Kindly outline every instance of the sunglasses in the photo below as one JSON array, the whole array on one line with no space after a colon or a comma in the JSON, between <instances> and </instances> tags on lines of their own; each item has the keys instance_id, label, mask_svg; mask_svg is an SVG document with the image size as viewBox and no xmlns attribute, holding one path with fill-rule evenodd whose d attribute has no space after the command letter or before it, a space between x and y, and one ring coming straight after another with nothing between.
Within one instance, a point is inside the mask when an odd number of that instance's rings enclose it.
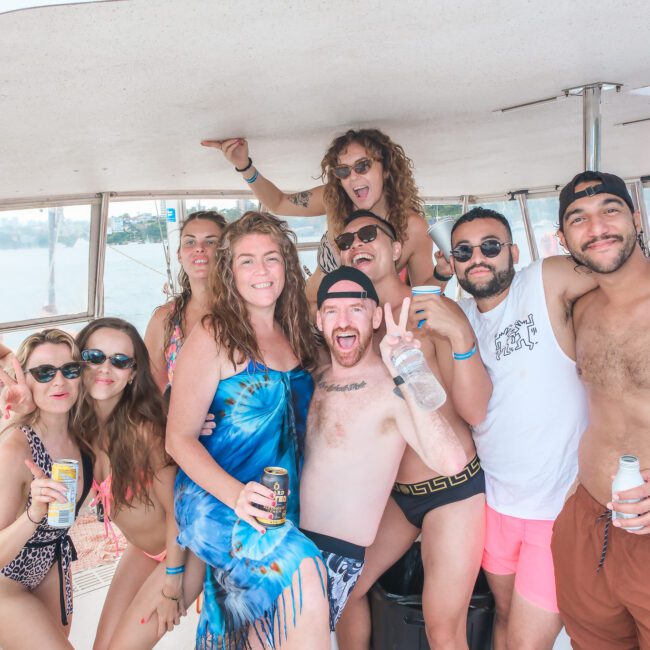
<instances>
[{"instance_id":1,"label":"sunglasses","mask_svg":"<svg viewBox=\"0 0 650 650\"><path fill-rule=\"evenodd\" d=\"M482 255L488 258L494 258L498 256L504 246L511 246L513 242L501 242L496 239L487 239L477 245L460 244L451 250L451 254L456 261L461 262L466 262L471 259L475 248L479 248Z\"/></svg>"},{"instance_id":2,"label":"sunglasses","mask_svg":"<svg viewBox=\"0 0 650 650\"><path fill-rule=\"evenodd\" d=\"M362 175L367 173L372 166L374 159L370 158L362 158L354 163L353 165L340 164L332 168L332 174L339 179L346 179L351 175L351 171L354 170L356 174Z\"/></svg>"},{"instance_id":3,"label":"sunglasses","mask_svg":"<svg viewBox=\"0 0 650 650\"><path fill-rule=\"evenodd\" d=\"M385 230L376 224L370 224L360 228L357 232L347 232L342 234L335 238L335 242L340 250L343 251L350 249L354 242L355 236L357 236L361 242L366 243L374 241L377 237L378 230L380 230L386 234L393 242L395 238L386 230Z\"/></svg>"},{"instance_id":4,"label":"sunglasses","mask_svg":"<svg viewBox=\"0 0 650 650\"><path fill-rule=\"evenodd\" d=\"M135 359L119 353L107 357L105 353L97 349L83 349L81 355L83 360L94 365L102 365L107 359L110 361L111 365L119 369L126 369L133 368L136 364Z\"/></svg>"},{"instance_id":5,"label":"sunglasses","mask_svg":"<svg viewBox=\"0 0 650 650\"><path fill-rule=\"evenodd\" d=\"M54 379L59 370L65 379L76 379L80 377L82 370L82 364L79 362L70 362L58 367L47 364L40 365L36 367L27 370L34 378L39 383L48 383Z\"/></svg>"}]
</instances>

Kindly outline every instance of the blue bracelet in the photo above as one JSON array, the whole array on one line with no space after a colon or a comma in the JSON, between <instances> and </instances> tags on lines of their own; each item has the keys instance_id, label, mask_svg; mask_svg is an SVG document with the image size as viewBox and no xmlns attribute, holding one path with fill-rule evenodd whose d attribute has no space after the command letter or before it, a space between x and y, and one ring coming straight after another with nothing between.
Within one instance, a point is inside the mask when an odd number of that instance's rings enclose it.
<instances>
[{"instance_id":1,"label":"blue bracelet","mask_svg":"<svg viewBox=\"0 0 650 650\"><path fill-rule=\"evenodd\" d=\"M456 360L465 360L470 358L476 353L477 349L476 344L474 344L470 350L468 352L464 353L459 353L453 352L453 358Z\"/></svg>"},{"instance_id":2,"label":"blue bracelet","mask_svg":"<svg viewBox=\"0 0 650 650\"><path fill-rule=\"evenodd\" d=\"M259 175L257 170L256 168L255 172L252 177L243 179L249 184L250 184L254 183L257 179Z\"/></svg>"},{"instance_id":3,"label":"blue bracelet","mask_svg":"<svg viewBox=\"0 0 650 650\"><path fill-rule=\"evenodd\" d=\"M177 567L166 567L165 571L166 575L175 575L184 573L185 569L185 565L181 565Z\"/></svg>"}]
</instances>

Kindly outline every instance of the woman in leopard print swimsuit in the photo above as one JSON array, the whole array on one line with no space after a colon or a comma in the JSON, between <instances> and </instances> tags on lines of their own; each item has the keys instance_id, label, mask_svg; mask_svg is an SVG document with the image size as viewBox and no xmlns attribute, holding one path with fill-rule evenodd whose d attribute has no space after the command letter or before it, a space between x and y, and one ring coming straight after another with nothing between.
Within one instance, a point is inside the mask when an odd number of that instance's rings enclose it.
<instances>
[{"instance_id":1,"label":"woman in leopard print swimsuit","mask_svg":"<svg viewBox=\"0 0 650 650\"><path fill-rule=\"evenodd\" d=\"M67 649L72 647L67 640L72 612L72 589L70 565L76 554L66 528L48 527L46 516L48 503L65 500L65 487L50 478L53 459L75 459L79 462L78 507L88 494L92 474L92 460L87 446L72 426L70 412L78 398L82 365L73 337L59 330L51 329L29 336L17 351L16 380L3 373L0 378L5 385L4 399L18 403L22 397L33 401L35 409L30 415L11 425L0 441L0 604L0 645L4 650L36 648Z\"/></svg>"}]
</instances>

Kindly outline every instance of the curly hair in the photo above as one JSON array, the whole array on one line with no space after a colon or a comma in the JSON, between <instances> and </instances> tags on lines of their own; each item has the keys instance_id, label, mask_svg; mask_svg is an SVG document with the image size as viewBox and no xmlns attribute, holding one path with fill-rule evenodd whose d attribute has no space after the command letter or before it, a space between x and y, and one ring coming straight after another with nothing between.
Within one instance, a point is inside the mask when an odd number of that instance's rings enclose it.
<instances>
[{"instance_id":1,"label":"curly hair","mask_svg":"<svg viewBox=\"0 0 650 650\"><path fill-rule=\"evenodd\" d=\"M78 348L83 350L92 334L101 329L110 329L125 333L130 339L133 345L136 363L131 383L127 384L118 402L104 426L103 432L97 417L93 400L86 390L75 412L74 422L89 445L97 444L101 438L109 458L112 476L112 494L116 510L123 505L130 507L135 498L153 507L149 494L155 474L161 463L166 466L173 462L164 450L166 418L161 394L154 381L150 368L149 356L145 344L133 325L120 318L99 318L90 323L79 332L77 339Z\"/></svg>"},{"instance_id":2,"label":"curly hair","mask_svg":"<svg viewBox=\"0 0 650 650\"><path fill-rule=\"evenodd\" d=\"M172 306L165 319L163 343L163 350L167 350L174 332L177 323L180 329L181 338L185 338L184 324L185 310L191 297L191 288L188 275L181 266L178 276L178 282L181 290L172 300ZM189 214L183 224L179 234L181 239L185 228L191 223L199 219L209 221L218 226L222 230L226 227L227 223L225 217L216 211L208 210L203 211L197 211ZM178 251L180 253L180 243Z\"/></svg>"},{"instance_id":3,"label":"curly hair","mask_svg":"<svg viewBox=\"0 0 650 650\"><path fill-rule=\"evenodd\" d=\"M210 310L205 319L213 328L217 345L224 347L233 367L247 359L263 361L246 305L236 287L233 271L233 254L235 244L247 234L268 234L278 245L284 262L285 282L282 292L276 303L274 315L302 366L308 369L314 369L317 356L314 339L309 319L309 310L305 290L305 283L296 247L296 237L285 222L268 213L248 211L242 217L225 228L221 236L216 255L216 263L210 271Z\"/></svg>"},{"instance_id":4,"label":"curly hair","mask_svg":"<svg viewBox=\"0 0 650 650\"><path fill-rule=\"evenodd\" d=\"M22 341L16 353L16 358L21 366L25 371L29 359L35 349L44 344L65 345L70 348L73 360L81 362L80 352L74 339L70 334L59 329L51 328L30 335ZM85 440L79 427L75 425L73 415L74 407L70 412L68 422L68 431L79 448L94 458L92 449ZM37 407L34 411L20 418L4 429L22 425L32 426L40 420L40 411ZM83 383L80 382L79 391L78 404L84 392Z\"/></svg>"},{"instance_id":5,"label":"curly hair","mask_svg":"<svg viewBox=\"0 0 650 650\"><path fill-rule=\"evenodd\" d=\"M403 242L408 238L407 227L409 212L413 211L419 214L424 214L423 201L419 196L413 173L413 162L406 155L402 147L391 140L387 135L376 129L349 130L344 134L334 139L321 162L322 179L325 184L324 200L328 213L331 217L335 236L342 232L344 218L356 208L332 170L339 164L339 157L353 142L363 146L369 156L381 162L383 166L384 176L383 192L388 208L388 214L384 216L395 228L399 241Z\"/></svg>"}]
</instances>

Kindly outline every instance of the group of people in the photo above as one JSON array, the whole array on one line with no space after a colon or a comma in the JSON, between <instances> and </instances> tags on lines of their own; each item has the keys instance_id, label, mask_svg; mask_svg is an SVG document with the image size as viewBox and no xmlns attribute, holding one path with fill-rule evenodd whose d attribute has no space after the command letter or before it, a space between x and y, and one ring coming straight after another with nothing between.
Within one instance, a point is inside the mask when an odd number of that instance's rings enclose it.
<instances>
[{"instance_id":1,"label":"group of people","mask_svg":"<svg viewBox=\"0 0 650 650\"><path fill-rule=\"evenodd\" d=\"M322 160L324 186L287 196L259 173L242 138L202 144L221 149L267 209L281 215L329 215L319 254L320 271L305 283L293 235L284 221L266 212L250 212L228 225L216 212L191 213L180 232L181 293L154 313L143 340L132 325L113 317L94 320L75 337L53 329L29 336L16 352L11 372L0 372L2 409L6 424L0 447L0 648L68 648L72 609L70 565L75 553L67 529L47 525L48 504L64 501L62 484L51 479L52 460L65 458L79 461L78 506L88 497L103 505L107 536L115 524L129 540L108 592L94 648L152 648L203 591L196 647L223 650L274 648L328 650L335 629L340 650L368 650L372 626L366 595L373 583L421 536L424 573L423 608L430 648L467 648L466 615L478 571L482 566L496 601L495 649L551 648L563 623L577 649L650 647L650 592L639 571L650 550L650 485L611 495L611 480L622 454L638 455L642 467L650 466L650 443L643 433L648 401L648 356L642 322L650 307L650 264L644 254L640 219L623 180L611 174L584 171L561 192L558 237L570 256L547 257L515 273L519 254L508 221L498 212L476 207L455 221L450 258L432 252L409 158L379 130L361 130L336 138ZM394 361L397 346L418 347L447 399L438 409L427 408ZM269 465L288 470L287 523L267 526L277 496L260 478ZM399 275L405 268L411 285L444 285L454 274L469 297L457 303L434 293L414 295ZM640 516L612 520L612 510ZM23 621L31 621L27 644Z\"/></svg>"}]
</instances>

